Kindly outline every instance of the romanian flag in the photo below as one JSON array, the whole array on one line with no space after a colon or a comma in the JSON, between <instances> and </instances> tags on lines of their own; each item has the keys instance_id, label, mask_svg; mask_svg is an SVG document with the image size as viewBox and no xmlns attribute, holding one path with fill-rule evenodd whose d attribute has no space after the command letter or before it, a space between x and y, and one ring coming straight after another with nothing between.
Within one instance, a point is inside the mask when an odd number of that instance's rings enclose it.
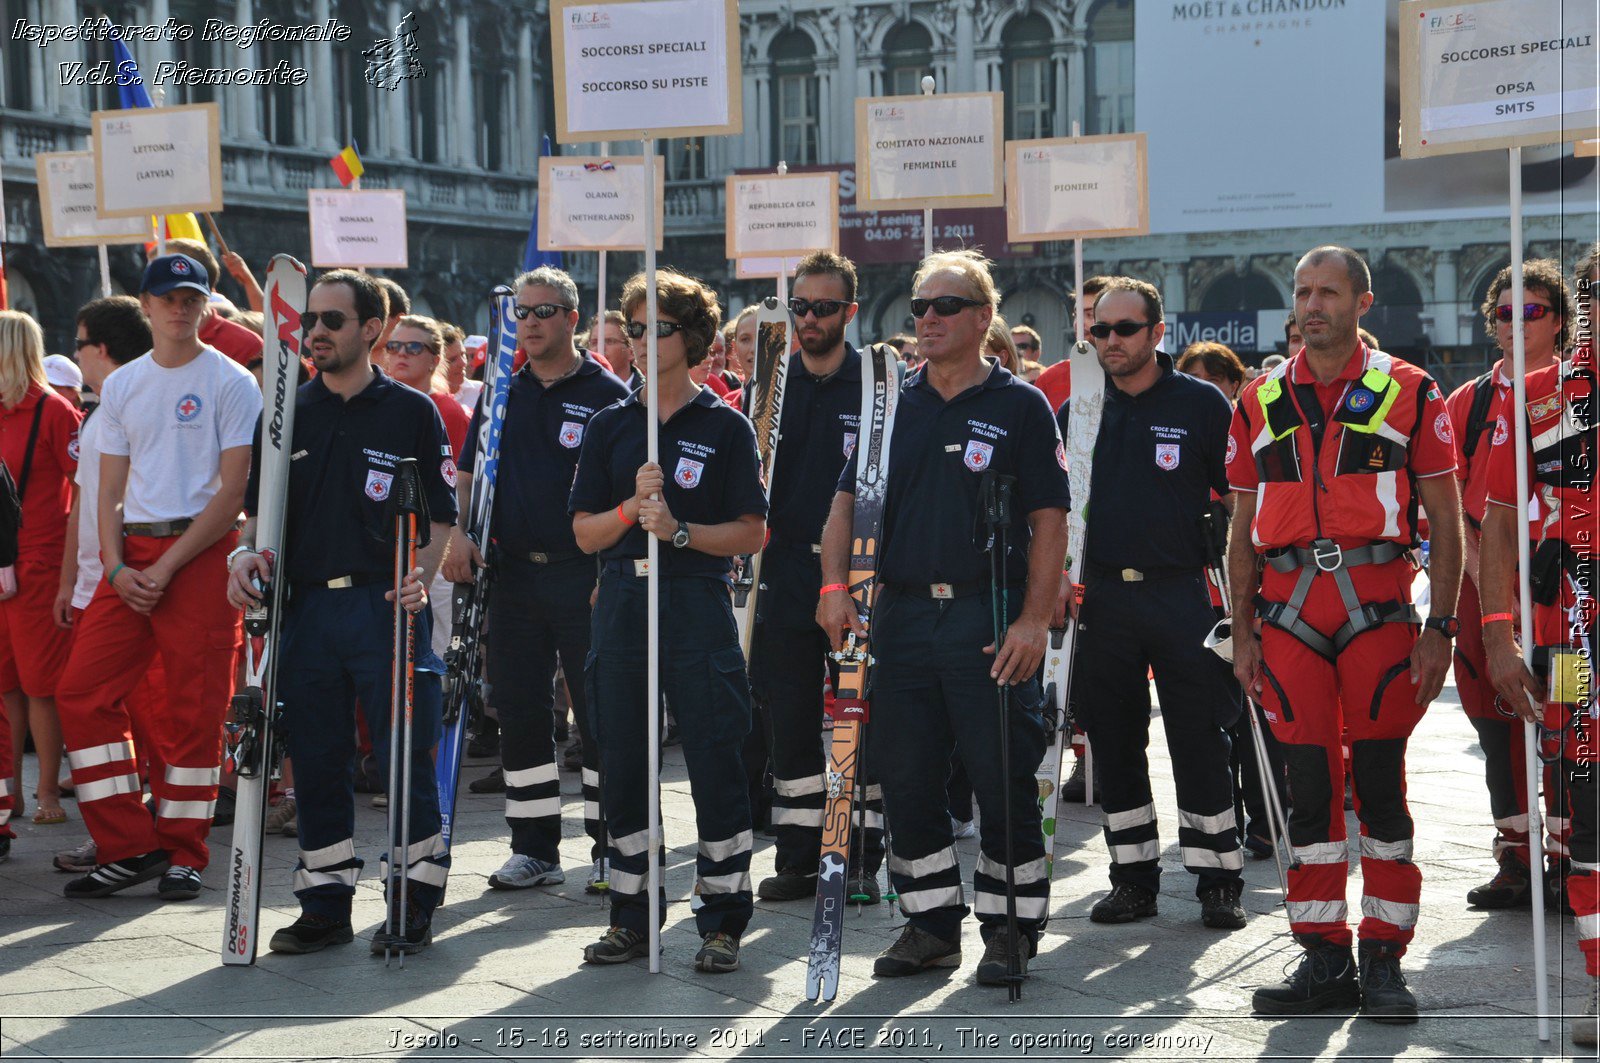
<instances>
[{"instance_id":1,"label":"romanian flag","mask_svg":"<svg viewBox=\"0 0 1600 1063\"><path fill-rule=\"evenodd\" d=\"M340 180L343 186L348 187L364 174L364 167L357 151L353 145L347 147L336 156L330 160L330 165Z\"/></svg>"}]
</instances>

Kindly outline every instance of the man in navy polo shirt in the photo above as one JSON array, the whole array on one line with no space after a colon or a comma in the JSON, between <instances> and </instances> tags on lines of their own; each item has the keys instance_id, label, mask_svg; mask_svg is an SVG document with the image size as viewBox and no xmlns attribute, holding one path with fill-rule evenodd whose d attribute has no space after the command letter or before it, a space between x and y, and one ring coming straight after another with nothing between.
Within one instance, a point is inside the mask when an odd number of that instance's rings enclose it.
<instances>
[{"instance_id":1,"label":"man in navy polo shirt","mask_svg":"<svg viewBox=\"0 0 1600 1063\"><path fill-rule=\"evenodd\" d=\"M499 716L511 856L488 880L492 888L517 889L560 883L561 802L554 741L554 682L559 658L582 739L586 829L593 841L589 892L600 890L603 835L598 813L599 757L591 730L582 672L590 646L590 600L597 581L594 560L578 548L566 508L584 435L593 415L629 395L626 386L573 344L578 302L577 287L566 272L547 266L522 274L515 283L518 344L528 359L512 379L504 419L491 537L495 543L496 584L489 605L488 675ZM485 557L459 524L452 532L443 574L453 582L469 582ZM457 492L463 518L467 514L482 406L468 431Z\"/></svg>"},{"instance_id":2,"label":"man in navy polo shirt","mask_svg":"<svg viewBox=\"0 0 1600 1063\"><path fill-rule=\"evenodd\" d=\"M820 737L828 645L814 618L821 585L821 534L841 471L855 447L861 418L861 354L843 339L845 328L856 313L857 274L851 260L830 252L816 252L797 264L791 301L800 350L790 361L770 498L770 540L763 554L762 589L751 652L752 685L765 710L770 731L764 736L774 775L772 822L776 834L775 875L761 882L757 893L764 900L783 901L814 898L823 824L825 756ZM881 898L875 875L882 861L882 812L877 785L865 787L866 858L852 856L849 893L875 903Z\"/></svg>"},{"instance_id":3,"label":"man in navy polo shirt","mask_svg":"<svg viewBox=\"0 0 1600 1063\"><path fill-rule=\"evenodd\" d=\"M415 615L416 676L411 770L408 911L397 914L401 932L391 940L381 926L373 936L372 951L416 951L431 942L431 914L443 896L449 860L442 842L432 749L441 736L441 661L432 652L426 592L456 514L454 460L442 420L430 398L389 378L370 362L369 350L384 326L384 295L373 277L341 269L323 275L311 290L302 320L306 346L319 375L297 390L284 552L289 590L279 670L288 755L295 765L300 853L294 879L301 917L271 937L274 952L305 953L352 940L351 904L363 863L354 846L355 705L359 703L376 748L389 743L393 644L393 527L385 512L396 466L405 457L418 460L430 514L430 539L404 583L399 605ZM252 581L267 582L273 574L267 560L253 550L253 515L229 561L228 599L240 608L262 596ZM258 463L247 487L246 512L254 514L260 481Z\"/></svg>"},{"instance_id":4,"label":"man in navy polo shirt","mask_svg":"<svg viewBox=\"0 0 1600 1063\"><path fill-rule=\"evenodd\" d=\"M1090 332L1109 382L1096 446L1085 550L1085 593L1073 685L1075 703L1097 759L1113 890L1090 911L1093 922L1123 923L1157 914L1160 848L1146 756L1150 721L1149 673L1153 670L1175 774L1183 864L1196 876L1204 926L1218 929L1243 928L1242 866L1230 773L1230 726L1239 718L1242 694L1226 663L1203 646L1216 619L1203 572L1208 559L1201 521L1213 492L1227 496L1226 459L1232 407L1216 386L1175 371L1171 357L1155 350L1164 333L1160 294L1146 282L1119 276L1101 290ZM1058 414L1065 435L1070 402Z\"/></svg>"},{"instance_id":5,"label":"man in navy polo shirt","mask_svg":"<svg viewBox=\"0 0 1600 1063\"><path fill-rule=\"evenodd\" d=\"M999 300L986 259L973 251L949 251L924 258L914 279L918 348L927 364L906 381L893 431L872 638L875 667L867 755L877 774L894 835L889 871L910 925L874 965L875 975L896 976L960 964L961 925L967 913L945 790L953 750L965 765L982 815L981 854L974 877L978 918L986 947L976 975L980 984L1005 984L1010 954L1024 974L1048 915L1048 890L1034 774L1045 748L1038 670L1044 654L1065 551L1069 489L1060 437L1044 396L983 355L984 338ZM996 648L982 491L993 476L1015 476L1007 566L1005 637ZM848 583L855 468L845 466L823 537L822 578L826 585ZM839 589L822 596L816 616L836 649L846 628L861 630L849 595ZM1011 941L1006 927L1004 801L1010 802L1019 941ZM1011 685L1008 722L1011 777L1002 778L995 684Z\"/></svg>"},{"instance_id":6,"label":"man in navy polo shirt","mask_svg":"<svg viewBox=\"0 0 1600 1063\"><path fill-rule=\"evenodd\" d=\"M699 835L696 888L703 903L695 918L703 941L694 963L701 972L718 973L737 969L739 940L753 910L749 870L752 839L751 811L741 752L751 720L748 680L732 614L729 572L733 556L761 549L767 508L751 424L690 378L689 369L705 360L721 319L715 293L694 279L664 269L658 272L657 373L660 465L647 462L647 410L642 392L598 414L588 426L569 505L576 542L603 560L588 673L592 719L605 764L604 807L609 841L611 926L598 942L585 947L585 961L613 965L644 955L648 947L647 826L648 737L647 694L647 534L660 538L661 690L674 709L682 741ZM631 338L641 342L646 326L646 280L641 273L628 281L621 299Z\"/></svg>"}]
</instances>

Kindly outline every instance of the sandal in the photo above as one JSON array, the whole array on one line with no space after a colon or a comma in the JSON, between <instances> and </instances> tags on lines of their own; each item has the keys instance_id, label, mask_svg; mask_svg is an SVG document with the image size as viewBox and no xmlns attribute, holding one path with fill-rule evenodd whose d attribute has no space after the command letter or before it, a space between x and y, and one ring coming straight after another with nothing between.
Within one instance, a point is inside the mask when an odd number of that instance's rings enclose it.
<instances>
[{"instance_id":1,"label":"sandal","mask_svg":"<svg viewBox=\"0 0 1600 1063\"><path fill-rule=\"evenodd\" d=\"M33 813L32 822L36 825L58 825L66 823L69 819L63 808L57 807L41 806Z\"/></svg>"}]
</instances>

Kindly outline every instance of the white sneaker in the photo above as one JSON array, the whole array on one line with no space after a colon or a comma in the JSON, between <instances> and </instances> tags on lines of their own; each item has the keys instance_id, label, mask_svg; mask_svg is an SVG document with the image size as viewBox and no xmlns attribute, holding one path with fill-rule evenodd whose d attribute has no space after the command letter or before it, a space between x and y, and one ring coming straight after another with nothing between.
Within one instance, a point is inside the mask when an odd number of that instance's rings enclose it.
<instances>
[{"instance_id":1,"label":"white sneaker","mask_svg":"<svg viewBox=\"0 0 1600 1063\"><path fill-rule=\"evenodd\" d=\"M585 888L586 894L604 894L609 890L608 873L603 861L598 859L593 862Z\"/></svg>"},{"instance_id":2,"label":"white sneaker","mask_svg":"<svg viewBox=\"0 0 1600 1063\"><path fill-rule=\"evenodd\" d=\"M491 887L498 889L524 889L536 886L562 884L565 880L564 872L558 863L546 863L530 856L514 853L501 868L489 877L488 882Z\"/></svg>"},{"instance_id":3,"label":"white sneaker","mask_svg":"<svg viewBox=\"0 0 1600 1063\"><path fill-rule=\"evenodd\" d=\"M958 840L974 838L978 835L974 820L962 821L955 820L952 816L953 834L954 838Z\"/></svg>"}]
</instances>

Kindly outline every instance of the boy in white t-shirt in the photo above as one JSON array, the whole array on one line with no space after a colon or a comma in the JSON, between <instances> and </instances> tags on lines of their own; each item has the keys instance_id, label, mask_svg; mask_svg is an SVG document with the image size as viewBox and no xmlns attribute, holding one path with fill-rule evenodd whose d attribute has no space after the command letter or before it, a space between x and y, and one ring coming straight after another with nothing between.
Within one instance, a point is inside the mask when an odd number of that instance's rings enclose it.
<instances>
[{"instance_id":1,"label":"boy in white t-shirt","mask_svg":"<svg viewBox=\"0 0 1600 1063\"><path fill-rule=\"evenodd\" d=\"M146 269L139 302L151 325L153 349L105 379L95 436L101 452L98 492L98 532L105 577L78 621L73 650L57 696L81 813L97 846L99 867L64 887L67 897L101 897L164 873L158 891L165 900L197 897L220 770L222 724L232 695L236 655L241 642L238 612L227 602L223 580L226 555L235 543L251 455L251 440L263 404L249 371L199 341L196 333L209 290L205 267L185 254L155 258ZM129 705L126 699L159 653L168 695L159 704ZM136 727L150 744L156 821L144 811L132 737ZM151 716L135 723L130 711Z\"/></svg>"}]
</instances>

